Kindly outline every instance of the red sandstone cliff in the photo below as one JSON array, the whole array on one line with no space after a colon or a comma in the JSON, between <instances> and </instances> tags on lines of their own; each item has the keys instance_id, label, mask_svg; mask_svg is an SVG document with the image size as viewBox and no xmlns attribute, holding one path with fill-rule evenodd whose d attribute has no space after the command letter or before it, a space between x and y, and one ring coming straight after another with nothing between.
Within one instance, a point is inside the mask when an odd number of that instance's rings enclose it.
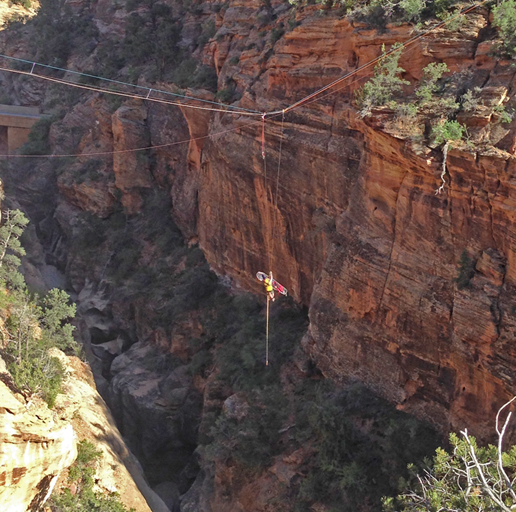
<instances>
[{"instance_id":1,"label":"red sandstone cliff","mask_svg":"<svg viewBox=\"0 0 516 512\"><path fill-rule=\"evenodd\" d=\"M453 149L448 154L449 181L443 193L436 196L443 153L438 149L418 148L399 131L387 128L378 111L371 119L361 120L352 105L352 91L363 81L287 114L284 125L279 193L275 209L275 175L279 152L281 120L278 116L266 124L268 179L265 189L260 149L260 126L222 116L211 121L211 134L240 124L240 129L206 143L200 167L186 169L199 180L197 236L211 266L234 277L245 286L252 287L254 271L268 267L267 252L271 252L273 270L296 298L310 306L310 329L304 346L326 375L338 380L356 377L403 408L447 427L473 426L479 435L486 432L499 405L514 392L513 367L515 259L514 186L514 122L499 131L471 116L464 119L475 145L471 148ZM381 45L409 39L413 28L401 25L380 33L332 16L323 17L304 11L300 25L280 39L256 82L246 90L242 103L260 110L279 109L379 54ZM399 60L411 83L420 79L422 67L431 61L445 61L451 70L468 75L468 85L482 85L485 96L513 106L514 70L510 63L488 58L491 42L482 40L482 31L488 24L486 12L475 12L457 33L441 30L424 37ZM476 266L469 288L457 288L458 260L465 250ZM212 42L213 55L220 55L223 43ZM229 72L227 63L222 64L220 76ZM242 74L250 64L244 59Z\"/></svg>"}]
</instances>

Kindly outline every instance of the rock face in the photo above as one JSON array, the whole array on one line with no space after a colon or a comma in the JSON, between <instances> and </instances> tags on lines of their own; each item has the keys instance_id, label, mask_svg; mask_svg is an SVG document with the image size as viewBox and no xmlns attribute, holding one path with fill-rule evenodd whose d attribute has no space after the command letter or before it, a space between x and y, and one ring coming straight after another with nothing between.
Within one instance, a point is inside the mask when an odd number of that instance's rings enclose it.
<instances>
[{"instance_id":1,"label":"rock face","mask_svg":"<svg viewBox=\"0 0 516 512\"><path fill-rule=\"evenodd\" d=\"M455 147L448 150L446 187L438 194L443 150L411 140L410 126L401 127L392 109L379 109L365 120L358 115L353 93L370 75L369 71L352 79L341 88L287 112L266 118L264 134L266 159L262 159L262 119L201 113L134 101L125 103L111 115L98 97L73 108L63 124L78 127L87 119L92 129L78 132L77 152L90 152L95 145L106 151L158 146L152 153L118 153L101 161L94 174L80 183L70 177L75 168L66 169L56 182L62 195L55 215L61 230L72 238L73 219L85 211L109 219L118 194L127 214L136 215L153 189L165 189L172 199L172 216L190 242L198 241L212 267L247 289L260 290L254 278L256 271L271 269L295 298L309 308L311 324L303 347L325 375L339 381L357 378L401 407L446 428L467 426L479 436L492 431L492 420L499 405L516 391L514 380L515 354L513 349L516 273L515 171L515 122L499 124L494 106L514 107L514 70L509 62L492 58L494 32L487 11L476 9L458 29L441 28L420 38L402 56L399 63L409 84L403 93L410 98L428 62L444 62L463 79L462 87L482 87L478 109L459 112L458 119L467 125L474 147ZM217 72L219 88L241 93L240 106L262 112L280 110L381 54L381 46L411 39L414 27L402 23L377 30L329 11L321 17L318 5L292 10L282 3L236 0L217 10L207 3L194 12L184 13L181 45L193 46L201 21L212 20L217 33L193 54ZM100 32L122 32L123 20L119 11L110 30L106 3L101 1L96 14ZM84 283L83 269L68 261L68 274L77 292ZM38 97L18 83L9 85L19 98ZM117 402L135 398L128 380L127 393L117 388ZM92 273L98 282L111 257L105 259ZM25 188L37 188L36 176L28 176ZM105 345L108 360L119 349ZM122 371L114 379L116 384L126 378ZM206 139L179 144L190 137ZM148 393L157 392L157 380Z\"/></svg>"},{"instance_id":2,"label":"rock face","mask_svg":"<svg viewBox=\"0 0 516 512\"><path fill-rule=\"evenodd\" d=\"M220 270L229 271L243 283L255 268L267 267L267 252L279 278L296 297L310 305L311 337L306 346L323 371L337 380L355 376L407 409L420 413L424 403L429 417L447 427L490 422L498 406L511 392L510 364L502 364L494 354L507 353L502 338L511 339L512 323L509 312L513 307L511 289L513 281L505 279L506 261L512 259L513 213L508 205L512 160L511 154L492 151L478 154L477 161L467 153L453 150L449 156L450 184L444 195L435 197L440 155L436 152L416 155L405 141L367 125L349 107L348 90L287 116L283 131L280 185L277 201L274 174L264 188L265 175L259 155L259 125L226 135L223 144L213 142L204 153L206 170L200 188L199 239L211 263ZM397 27L382 34L350 25L347 20L307 19L277 44L274 56L267 65L267 80L260 83L267 98L294 99L322 84L317 72L343 74L378 54L378 45L408 38L407 27ZM482 15L475 14L462 34L451 38L445 32L425 39L399 62L411 80L418 79L422 68L437 55L452 68L465 70L474 61L483 67L472 81L482 80L509 90L514 76L502 65L492 72L472 43L486 23ZM467 290L458 290L454 281L458 273L457 262L465 248L474 260L493 262L485 254L493 255L497 271L478 269ZM269 163L278 164L281 136L278 118L266 124ZM255 136L253 151L241 152L251 134ZM221 129L214 122L213 133Z\"/></svg>"},{"instance_id":3,"label":"rock face","mask_svg":"<svg viewBox=\"0 0 516 512\"><path fill-rule=\"evenodd\" d=\"M261 125L215 118L210 125L210 133L233 130L205 144L198 191L198 239L211 265L252 289L255 270L271 268L293 295L310 307L310 331L304 347L326 375L340 381L356 377L404 409L449 429L467 426L479 436L492 432L492 421L500 404L515 393L513 367L515 261L514 158L514 122L502 129L501 125L479 123L476 115L462 115L478 149L450 149L447 160L449 176L444 192L436 195L443 156L439 148L417 147L405 136L382 121L383 111L363 121L351 105L352 91L364 81L356 80L346 89L288 113L268 120L265 127L267 170L261 157ZM305 14L302 24L279 40L262 76L250 89L261 100L251 103L246 95L241 103L262 110L278 109L379 54L381 45L409 39L411 27L400 25L381 33L341 20ZM478 41L487 22L486 12L475 12L458 32L442 30L424 37L399 60L410 82L419 80L422 68L431 61L443 60L452 70L470 74L468 85L483 84L486 97L494 93L496 103L515 104L507 94L515 82L509 63L491 61ZM464 252L472 272L466 287L459 286L461 273L469 271L458 264ZM222 64L221 76L228 72L227 64Z\"/></svg>"},{"instance_id":4,"label":"rock face","mask_svg":"<svg viewBox=\"0 0 516 512\"><path fill-rule=\"evenodd\" d=\"M137 455L142 464L151 483L159 483L157 490L163 496L168 496L168 501L178 503L179 494L183 494L190 487L192 475L190 473L193 467L195 476L197 465L193 452L197 445L197 430L201 415L202 395L194 388L187 366L181 364L177 358L163 353L151 346L139 342L114 360L111 366L112 377L109 393L109 403L124 436L132 446L140 447ZM174 496L167 487L167 482L177 482L179 487Z\"/></svg>"},{"instance_id":5,"label":"rock face","mask_svg":"<svg viewBox=\"0 0 516 512\"><path fill-rule=\"evenodd\" d=\"M4 378L0 383L0 501L4 510L11 512L37 511L54 490L66 485L66 480L58 477L74 462L77 455L77 440L88 439L103 453L96 471L96 484L105 492L116 492L120 494L122 502L129 508L133 507L137 512L168 512L169 508L148 485L137 461L127 448L106 405L96 390L92 375L87 365L76 358L68 357L55 349L52 355L60 359L68 374L64 387L64 393L58 396L54 409L49 410L46 403L35 397L27 401L20 395L14 394L3 381L9 383L8 373L0 373Z\"/></svg>"},{"instance_id":6,"label":"rock face","mask_svg":"<svg viewBox=\"0 0 516 512\"><path fill-rule=\"evenodd\" d=\"M58 396L56 403L56 409L62 417L68 419L78 438L90 440L102 454L99 465L96 469L96 482L101 489L108 492L116 492L121 495L121 500L127 508L133 508L138 512L169 512L163 501L152 491L145 479L138 462L129 450L116 426L113 418L105 403L96 390L92 373L88 366L77 358L70 358L56 350L55 355L59 357L68 372L68 376L63 394Z\"/></svg>"},{"instance_id":7,"label":"rock face","mask_svg":"<svg viewBox=\"0 0 516 512\"><path fill-rule=\"evenodd\" d=\"M76 439L72 425L50 411L44 402L37 400L28 403L19 395L14 395L5 383L0 380L0 499L3 509L10 512L25 512L29 510L37 510L40 504L45 502L50 495L61 472L72 464L77 454Z\"/></svg>"}]
</instances>

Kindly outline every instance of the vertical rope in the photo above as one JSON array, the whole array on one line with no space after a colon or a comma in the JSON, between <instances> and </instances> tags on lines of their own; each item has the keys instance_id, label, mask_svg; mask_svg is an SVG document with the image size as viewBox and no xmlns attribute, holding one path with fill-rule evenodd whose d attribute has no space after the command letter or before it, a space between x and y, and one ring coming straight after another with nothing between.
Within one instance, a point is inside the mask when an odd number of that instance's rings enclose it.
<instances>
[{"instance_id":1,"label":"vertical rope","mask_svg":"<svg viewBox=\"0 0 516 512\"><path fill-rule=\"evenodd\" d=\"M278 161L277 169L276 184L276 188L274 202L273 218L272 233L271 239L274 240L275 234L275 230L277 218L278 190L279 192L279 181L281 165L282 153L282 148L284 132L284 128L285 110L282 110L282 117L280 137L280 141ZM270 270L272 271L273 260L270 264Z\"/></svg>"},{"instance_id":2,"label":"vertical rope","mask_svg":"<svg viewBox=\"0 0 516 512\"><path fill-rule=\"evenodd\" d=\"M265 159L265 113L263 113L262 116L262 136L261 140L262 146L262 159L266 160Z\"/></svg>"},{"instance_id":3,"label":"vertical rope","mask_svg":"<svg viewBox=\"0 0 516 512\"><path fill-rule=\"evenodd\" d=\"M266 324L266 366L270 365L269 364L269 312L270 298L268 292L267 295L267 303Z\"/></svg>"},{"instance_id":4,"label":"vertical rope","mask_svg":"<svg viewBox=\"0 0 516 512\"><path fill-rule=\"evenodd\" d=\"M268 268L270 272L271 260L271 254L272 250L271 245L271 238L270 213L268 196L267 185L267 168L266 163L265 140L265 112L262 116L262 134L261 138L262 150L262 155L264 172L264 176L265 212L265 227L266 233L264 237L265 244L268 257Z\"/></svg>"}]
</instances>

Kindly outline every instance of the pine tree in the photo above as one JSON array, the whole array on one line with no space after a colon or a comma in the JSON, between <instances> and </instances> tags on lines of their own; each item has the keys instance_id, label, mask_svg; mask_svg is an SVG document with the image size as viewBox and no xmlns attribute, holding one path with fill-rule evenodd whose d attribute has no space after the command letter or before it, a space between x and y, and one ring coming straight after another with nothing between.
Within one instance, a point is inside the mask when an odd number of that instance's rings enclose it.
<instances>
[{"instance_id":1,"label":"pine tree","mask_svg":"<svg viewBox=\"0 0 516 512\"><path fill-rule=\"evenodd\" d=\"M24 281L23 276L17 271L21 263L20 258L26 254L19 240L25 227L29 221L20 210L7 210L4 214L3 224L0 228L0 280L12 287L21 289L24 285Z\"/></svg>"},{"instance_id":2,"label":"pine tree","mask_svg":"<svg viewBox=\"0 0 516 512\"><path fill-rule=\"evenodd\" d=\"M401 46L398 51L396 45L392 46L391 53L386 53L384 44L382 49L383 56L375 68L374 75L357 93L357 102L360 108L360 113L363 118L370 115L372 107L385 105L390 102L397 93L401 92L403 86L411 83L403 79L399 76L406 70L397 66L401 53Z\"/></svg>"}]
</instances>

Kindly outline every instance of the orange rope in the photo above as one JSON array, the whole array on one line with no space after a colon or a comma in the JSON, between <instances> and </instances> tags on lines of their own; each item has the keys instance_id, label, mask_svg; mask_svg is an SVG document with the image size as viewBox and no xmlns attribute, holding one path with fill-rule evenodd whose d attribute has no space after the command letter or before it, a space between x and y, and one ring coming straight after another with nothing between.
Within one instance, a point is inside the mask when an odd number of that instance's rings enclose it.
<instances>
[{"instance_id":1,"label":"orange rope","mask_svg":"<svg viewBox=\"0 0 516 512\"><path fill-rule=\"evenodd\" d=\"M9 155L7 154L0 154L0 158L55 158L74 157L76 158L94 156L103 156L127 153L156 149L182 144L189 143L193 141L202 140L208 138L215 137L240 130L243 127L256 124L259 121L251 121L249 122L237 127L207 135L159 145L149 146L137 148L112 151L69 154L30 155L14 154Z\"/></svg>"},{"instance_id":2,"label":"orange rope","mask_svg":"<svg viewBox=\"0 0 516 512\"><path fill-rule=\"evenodd\" d=\"M256 116L263 116L263 114L244 111L237 111L219 108L202 106L179 102L170 101L156 98L152 98L144 95L131 94L102 88L80 84L46 76L18 70L14 70L9 68L0 67L0 71L2 71L35 77L52 82L70 86L86 90L116 95L128 98L145 100L163 104L209 111L226 113L239 115Z\"/></svg>"}]
</instances>

